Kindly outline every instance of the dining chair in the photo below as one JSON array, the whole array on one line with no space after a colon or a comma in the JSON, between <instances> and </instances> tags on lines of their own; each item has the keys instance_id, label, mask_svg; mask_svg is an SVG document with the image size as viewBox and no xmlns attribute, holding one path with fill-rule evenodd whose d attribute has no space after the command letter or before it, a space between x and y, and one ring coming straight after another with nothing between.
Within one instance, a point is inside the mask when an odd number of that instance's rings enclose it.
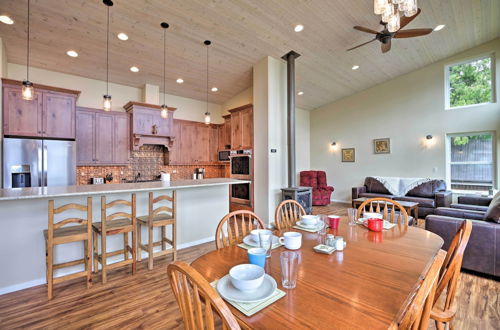
<instances>
[{"instance_id":1,"label":"dining chair","mask_svg":"<svg viewBox=\"0 0 500 330\"><path fill-rule=\"evenodd\" d=\"M264 222L253 212L246 210L238 210L230 213L223 217L219 223L216 230L215 240L217 249L223 248L229 246L236 245L242 242L244 237L250 234L253 229L264 229L265 227Z\"/></svg>"},{"instance_id":2,"label":"dining chair","mask_svg":"<svg viewBox=\"0 0 500 330\"><path fill-rule=\"evenodd\" d=\"M53 285L63 281L70 280L81 277L86 277L87 288L90 288L92 284L92 272L91 255L92 247L91 243L92 239L91 233L92 221L92 198L88 196L86 205L72 203L63 205L57 208L54 207L54 200L49 200L48 205L48 229L43 231L45 242L46 251L45 255L46 263L46 277L48 298L50 301L53 297ZM55 246L79 241L83 241L84 255L82 259L65 262L64 263L54 264L54 250ZM84 271L76 272L66 275L54 278L54 270L74 266L84 264ZM55 219L56 215L60 214L67 211L74 212L85 212L86 216L82 218L74 216L60 220L56 224Z\"/></svg>"},{"instance_id":3,"label":"dining chair","mask_svg":"<svg viewBox=\"0 0 500 330\"><path fill-rule=\"evenodd\" d=\"M148 215L140 216L137 217L137 230L138 236L137 257L137 261L141 261L141 252L144 251L148 254L148 269L153 270L153 260L157 257L172 254L174 262L176 259L176 191L174 190L171 195L160 195L155 198L153 192L149 192L148 205ZM148 240L146 244L142 244L142 227L147 227ZM154 243L153 234L154 228L160 228L160 240ZM167 239L166 232L167 227L171 227L171 239ZM159 246L160 250L155 253L153 249ZM167 249L167 243L169 246Z\"/></svg>"},{"instance_id":4,"label":"dining chair","mask_svg":"<svg viewBox=\"0 0 500 330\"><path fill-rule=\"evenodd\" d=\"M240 329L239 324L229 308L216 291L201 274L192 267L184 262L177 261L168 265L167 271L171 287L180 308L185 328L189 330L204 329L214 329L217 322L215 316L221 320L223 329Z\"/></svg>"},{"instance_id":5,"label":"dining chair","mask_svg":"<svg viewBox=\"0 0 500 330\"><path fill-rule=\"evenodd\" d=\"M307 214L304 208L301 204L294 200L283 200L278 206L275 213L275 225L278 230L282 230L293 227L298 220L300 220L301 216Z\"/></svg>"},{"instance_id":6,"label":"dining chair","mask_svg":"<svg viewBox=\"0 0 500 330\"><path fill-rule=\"evenodd\" d=\"M454 237L447 252L447 254L440 272L440 276L437 287L433 306L430 317L434 320L437 329L444 329L448 327L452 329L451 323L455 316L457 309L455 298L457 286L465 248L466 248L469 240L472 228L472 220L464 220ZM445 289L446 291L442 298L445 299L440 299Z\"/></svg>"},{"instance_id":7,"label":"dining chair","mask_svg":"<svg viewBox=\"0 0 500 330\"><path fill-rule=\"evenodd\" d=\"M368 199L361 204L358 208L357 213L357 220L363 216L365 212L376 213L381 213L384 219L392 223L401 223L408 227L409 217L404 207L396 201L387 198L379 197Z\"/></svg>"},{"instance_id":8,"label":"dining chair","mask_svg":"<svg viewBox=\"0 0 500 330\"><path fill-rule=\"evenodd\" d=\"M434 300L440 269L446 257L446 251L440 250L434 259L434 260L422 281L413 299L398 325L398 329L419 329L421 330L428 329L428 325L430 318L431 311Z\"/></svg>"}]
</instances>

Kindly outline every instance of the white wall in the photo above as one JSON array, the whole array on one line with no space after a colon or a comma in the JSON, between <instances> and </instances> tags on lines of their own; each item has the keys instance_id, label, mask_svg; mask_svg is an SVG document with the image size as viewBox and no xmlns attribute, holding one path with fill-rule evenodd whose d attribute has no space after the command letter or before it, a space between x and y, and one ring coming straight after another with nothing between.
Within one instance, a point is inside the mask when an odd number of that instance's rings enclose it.
<instances>
[{"instance_id":1,"label":"white wall","mask_svg":"<svg viewBox=\"0 0 500 330\"><path fill-rule=\"evenodd\" d=\"M105 92L105 81L92 79L31 67L30 70L30 79L32 82L51 86L77 90L82 91L77 103L78 106L97 108L102 108L102 97ZM165 100L167 105L177 109L173 118L198 121L203 122L206 109L206 102L178 96L167 94ZM143 89L111 83L109 85L109 92L112 96L112 107L114 111L124 111L123 106L130 101L144 102L144 98ZM26 66L10 63L9 62L8 67L7 77L11 79L20 80L24 80L26 73ZM221 105L209 103L209 110L212 115L212 121L215 123L222 123L221 110ZM163 103L163 94L159 93L159 101Z\"/></svg>"},{"instance_id":2,"label":"white wall","mask_svg":"<svg viewBox=\"0 0 500 330\"><path fill-rule=\"evenodd\" d=\"M495 52L498 59L500 52L500 38L488 43L376 86L338 101L311 111L311 168L327 170L328 183L336 187L332 199L350 201L351 187L361 185L365 177L371 175L417 177L432 177L446 179L445 143L446 134L453 133L483 131L497 131L497 160L500 146L500 107L498 103L453 110L445 110L444 97L444 67L447 63L454 62L474 56ZM372 138L391 138L391 154L373 155ZM356 147L356 163L342 163L340 148ZM435 145L430 148L425 148L424 141L427 134L435 136ZM332 152L328 146L335 140L339 146L339 151ZM500 69L497 64L496 69L497 82L500 74ZM499 83L495 93L500 96ZM362 68L354 74L363 74Z\"/></svg>"},{"instance_id":3,"label":"white wall","mask_svg":"<svg viewBox=\"0 0 500 330\"><path fill-rule=\"evenodd\" d=\"M299 175L300 171L310 170L310 112L296 107L296 159L297 181L298 185L300 182Z\"/></svg>"},{"instance_id":4,"label":"white wall","mask_svg":"<svg viewBox=\"0 0 500 330\"><path fill-rule=\"evenodd\" d=\"M224 113L225 114L229 113L227 110L231 109L248 104L252 104L253 102L253 89L254 88L250 87L245 90L241 92L222 104L222 109Z\"/></svg>"}]
</instances>

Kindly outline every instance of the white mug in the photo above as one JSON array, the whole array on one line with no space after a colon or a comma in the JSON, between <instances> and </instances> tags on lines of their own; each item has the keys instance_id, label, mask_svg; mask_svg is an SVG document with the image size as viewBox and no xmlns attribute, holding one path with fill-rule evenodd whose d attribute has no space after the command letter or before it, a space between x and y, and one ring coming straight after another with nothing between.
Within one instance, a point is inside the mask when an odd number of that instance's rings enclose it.
<instances>
[{"instance_id":1,"label":"white mug","mask_svg":"<svg viewBox=\"0 0 500 330\"><path fill-rule=\"evenodd\" d=\"M250 232L250 235L253 241L259 244L260 242L259 233L265 233L271 235L273 235L273 233L271 230L263 229L255 229Z\"/></svg>"},{"instance_id":2,"label":"white mug","mask_svg":"<svg viewBox=\"0 0 500 330\"><path fill-rule=\"evenodd\" d=\"M285 248L292 250L295 250L300 249L302 241L302 234L297 232L285 232L282 237L279 238L279 240L280 244L284 244Z\"/></svg>"}]
</instances>

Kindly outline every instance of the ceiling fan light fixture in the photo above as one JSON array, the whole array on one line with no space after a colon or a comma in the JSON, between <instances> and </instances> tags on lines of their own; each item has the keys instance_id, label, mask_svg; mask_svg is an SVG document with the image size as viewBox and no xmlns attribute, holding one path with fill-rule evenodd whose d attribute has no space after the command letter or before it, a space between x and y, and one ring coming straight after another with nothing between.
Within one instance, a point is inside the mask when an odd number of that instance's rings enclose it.
<instances>
[{"instance_id":1,"label":"ceiling fan light fixture","mask_svg":"<svg viewBox=\"0 0 500 330\"><path fill-rule=\"evenodd\" d=\"M390 17L387 26L388 31L392 33L397 32L400 28L400 15L398 11L396 11L396 13Z\"/></svg>"},{"instance_id":2,"label":"ceiling fan light fixture","mask_svg":"<svg viewBox=\"0 0 500 330\"><path fill-rule=\"evenodd\" d=\"M380 15L384 13L385 9L388 4L388 0L374 0L374 12L376 15Z\"/></svg>"},{"instance_id":3,"label":"ceiling fan light fixture","mask_svg":"<svg viewBox=\"0 0 500 330\"><path fill-rule=\"evenodd\" d=\"M382 14L381 18L382 22L387 23L388 23L391 17L394 16L395 13L394 6L392 3L388 3L385 7L384 11Z\"/></svg>"}]
</instances>

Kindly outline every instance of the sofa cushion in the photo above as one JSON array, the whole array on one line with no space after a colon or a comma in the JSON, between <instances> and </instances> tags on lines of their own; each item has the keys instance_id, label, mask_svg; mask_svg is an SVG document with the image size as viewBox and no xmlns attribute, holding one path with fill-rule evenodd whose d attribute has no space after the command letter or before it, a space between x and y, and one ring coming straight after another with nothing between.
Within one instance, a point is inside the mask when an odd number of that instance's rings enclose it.
<instances>
[{"instance_id":1,"label":"sofa cushion","mask_svg":"<svg viewBox=\"0 0 500 330\"><path fill-rule=\"evenodd\" d=\"M367 187L367 193L384 194L391 195L389 191L386 189L384 185L374 178L372 177L367 177L366 176L364 185Z\"/></svg>"},{"instance_id":2,"label":"sofa cushion","mask_svg":"<svg viewBox=\"0 0 500 330\"><path fill-rule=\"evenodd\" d=\"M394 199L396 200L412 202L415 202L419 204L419 206L425 207L429 207L431 208L436 207L435 202L435 200L431 198L416 197L412 197L406 196L404 197L395 197Z\"/></svg>"},{"instance_id":3,"label":"sofa cushion","mask_svg":"<svg viewBox=\"0 0 500 330\"><path fill-rule=\"evenodd\" d=\"M462 209L478 211L485 212L488 210L488 206L474 205L466 204L454 203L450 205L451 208Z\"/></svg>"},{"instance_id":4,"label":"sofa cushion","mask_svg":"<svg viewBox=\"0 0 500 330\"><path fill-rule=\"evenodd\" d=\"M367 192L365 193L361 193L360 192L359 197L372 198L380 197L387 198L391 199L395 197L394 196L389 194L377 193L371 193Z\"/></svg>"},{"instance_id":5,"label":"sofa cushion","mask_svg":"<svg viewBox=\"0 0 500 330\"><path fill-rule=\"evenodd\" d=\"M485 220L492 221L498 223L500 223L500 192L497 192L495 196L493 198L484 217Z\"/></svg>"},{"instance_id":6,"label":"sofa cushion","mask_svg":"<svg viewBox=\"0 0 500 330\"><path fill-rule=\"evenodd\" d=\"M419 197L430 198L434 198L435 193L441 191L445 191L446 189L446 184L444 180L433 180L422 183L411 190L405 195L408 196Z\"/></svg>"},{"instance_id":7,"label":"sofa cushion","mask_svg":"<svg viewBox=\"0 0 500 330\"><path fill-rule=\"evenodd\" d=\"M303 171L301 172L300 173L300 185L303 186L311 187L316 188L318 187L317 175L317 171Z\"/></svg>"},{"instance_id":8,"label":"sofa cushion","mask_svg":"<svg viewBox=\"0 0 500 330\"><path fill-rule=\"evenodd\" d=\"M462 219L483 220L484 218L485 213L480 211L469 210L452 208L440 207L439 207L435 209L435 214L438 215L458 218Z\"/></svg>"},{"instance_id":9,"label":"sofa cushion","mask_svg":"<svg viewBox=\"0 0 500 330\"><path fill-rule=\"evenodd\" d=\"M327 181L327 177L325 171L317 171L317 187L320 188L325 188L328 186Z\"/></svg>"}]
</instances>

